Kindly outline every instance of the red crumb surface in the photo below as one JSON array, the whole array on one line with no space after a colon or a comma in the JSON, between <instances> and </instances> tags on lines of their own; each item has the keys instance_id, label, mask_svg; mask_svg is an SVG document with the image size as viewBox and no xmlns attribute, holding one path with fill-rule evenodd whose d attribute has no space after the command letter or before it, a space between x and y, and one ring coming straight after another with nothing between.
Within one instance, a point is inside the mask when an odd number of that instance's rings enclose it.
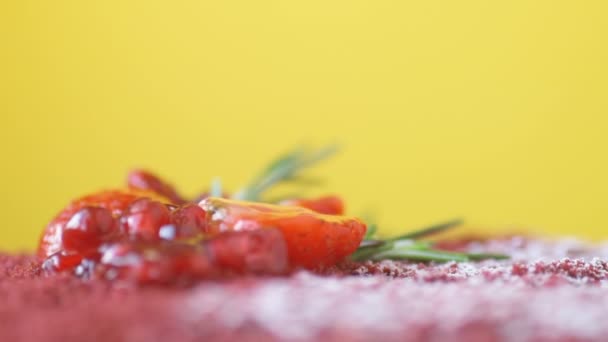
<instances>
[{"instance_id":1,"label":"red crumb surface","mask_svg":"<svg viewBox=\"0 0 608 342\"><path fill-rule=\"evenodd\" d=\"M298 341L393 341L606 341L608 325L602 323L608 315L608 245L590 246L576 240L562 240L554 242L510 238L493 241L468 243L462 248L474 252L489 251L513 255L511 260L469 263L424 264L389 261L344 264L322 273L298 272L289 277L243 278L220 282L203 282L191 288L134 287L97 281L85 282L69 275L47 276L41 273L33 256L0 255L0 341L260 341L275 340Z\"/></svg>"}]
</instances>

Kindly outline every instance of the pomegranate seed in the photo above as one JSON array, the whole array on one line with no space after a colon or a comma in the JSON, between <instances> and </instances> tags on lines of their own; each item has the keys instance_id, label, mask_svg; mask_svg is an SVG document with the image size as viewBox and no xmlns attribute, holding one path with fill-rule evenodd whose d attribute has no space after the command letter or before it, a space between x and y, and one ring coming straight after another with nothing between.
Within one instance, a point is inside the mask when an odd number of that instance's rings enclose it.
<instances>
[{"instance_id":1,"label":"pomegranate seed","mask_svg":"<svg viewBox=\"0 0 608 342\"><path fill-rule=\"evenodd\" d=\"M170 213L168 208L162 203L145 198L143 198L134 202L127 211L121 218L121 223L123 231L131 236L135 237L142 240L153 241L159 240L159 232L161 227L170 223Z\"/></svg>"},{"instance_id":2,"label":"pomegranate seed","mask_svg":"<svg viewBox=\"0 0 608 342\"><path fill-rule=\"evenodd\" d=\"M188 204L178 208L171 213L171 222L177 229L175 233L177 238L189 238L194 237L200 234L204 231L206 224L206 213L202 208L195 204Z\"/></svg>"},{"instance_id":3,"label":"pomegranate seed","mask_svg":"<svg viewBox=\"0 0 608 342\"><path fill-rule=\"evenodd\" d=\"M99 207L84 207L75 213L67 223L62 234L62 241L64 250L81 253L87 253L97 248L100 244L104 236L116 231L117 223L109 210Z\"/></svg>"}]
</instances>

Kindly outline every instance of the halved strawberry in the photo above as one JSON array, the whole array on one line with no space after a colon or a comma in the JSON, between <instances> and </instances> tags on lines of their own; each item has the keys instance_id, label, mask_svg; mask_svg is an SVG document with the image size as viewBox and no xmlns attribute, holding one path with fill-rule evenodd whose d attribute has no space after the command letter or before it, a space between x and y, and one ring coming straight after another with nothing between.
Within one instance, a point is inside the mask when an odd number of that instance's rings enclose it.
<instances>
[{"instance_id":1,"label":"halved strawberry","mask_svg":"<svg viewBox=\"0 0 608 342\"><path fill-rule=\"evenodd\" d=\"M275 228L281 231L287 243L290 265L294 267L316 268L333 265L355 251L359 246L366 232L366 225L360 219L349 217L320 214L306 208L289 206L282 206L253 202L237 201L211 197L204 200L199 204L206 212L208 224L206 228L208 234L213 235L229 231L242 231Z\"/></svg>"}]
</instances>

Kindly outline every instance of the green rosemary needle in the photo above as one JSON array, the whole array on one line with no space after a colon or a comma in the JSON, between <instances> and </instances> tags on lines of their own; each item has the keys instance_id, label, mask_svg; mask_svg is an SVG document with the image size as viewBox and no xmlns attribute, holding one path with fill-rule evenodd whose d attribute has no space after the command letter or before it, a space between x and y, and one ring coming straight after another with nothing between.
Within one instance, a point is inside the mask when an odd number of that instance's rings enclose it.
<instances>
[{"instance_id":1,"label":"green rosemary needle","mask_svg":"<svg viewBox=\"0 0 608 342\"><path fill-rule=\"evenodd\" d=\"M351 259L359 261L387 259L442 262L451 261L471 261L487 259L504 259L509 257L504 255L488 253L484 254L450 252L434 249L431 242L418 240L453 228L462 223L461 219L456 219L387 239L376 239L375 236L378 228L376 224L369 224L364 240L356 252L351 255ZM255 178L249 184L234 195L235 199L251 201L261 201L266 191L278 184L291 182L303 184L309 186L319 184L318 180L305 178L303 174L305 170L335 154L339 148L335 145L330 145L317 150L310 150L302 148L297 148L281 156L272 162ZM212 184L212 193L216 195L221 194L221 182L217 178Z\"/></svg>"},{"instance_id":2,"label":"green rosemary needle","mask_svg":"<svg viewBox=\"0 0 608 342\"><path fill-rule=\"evenodd\" d=\"M442 232L455 227L461 224L463 220L457 219L425 228L395 237L383 240L372 239L377 228L375 224L370 224L371 229L371 233L366 234L366 238L361 244L358 250L351 255L351 259L356 261L373 260L381 260L386 259L420 261L427 262L432 261L437 262L458 261L456 262L472 261L476 261L488 259L508 259L507 255L488 253L468 253L452 252L434 249L432 242L416 240L425 237Z\"/></svg>"},{"instance_id":3,"label":"green rosemary needle","mask_svg":"<svg viewBox=\"0 0 608 342\"><path fill-rule=\"evenodd\" d=\"M320 149L311 151L303 148L298 148L291 151L278 158L268 165L250 184L240 191L235 194L235 199L254 201L259 201L265 191L279 183L291 181L297 181L301 176L302 171L335 154L338 149L337 145L330 145Z\"/></svg>"}]
</instances>

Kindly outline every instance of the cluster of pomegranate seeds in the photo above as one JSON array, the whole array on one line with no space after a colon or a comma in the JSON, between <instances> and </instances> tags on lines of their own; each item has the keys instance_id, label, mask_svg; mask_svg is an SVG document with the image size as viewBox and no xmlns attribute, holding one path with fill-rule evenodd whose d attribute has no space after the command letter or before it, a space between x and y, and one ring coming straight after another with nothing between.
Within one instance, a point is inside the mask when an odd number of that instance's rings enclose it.
<instances>
[{"instance_id":1,"label":"cluster of pomegranate seeds","mask_svg":"<svg viewBox=\"0 0 608 342\"><path fill-rule=\"evenodd\" d=\"M43 269L49 272L71 272L83 278L101 278L111 280L126 280L141 283L186 283L205 278L223 277L239 274L279 274L300 268L319 269L333 266L357 250L366 232L366 224L356 218L343 216L345 203L337 196L327 196L314 199L294 199L275 205L259 202L259 197L270 185L295 175L299 169L325 157L329 151L320 151L318 155L302 161L300 153L268 168L262 177L234 195L242 200L229 200L218 181L213 183L212 194L204 193L194 202L179 194L171 184L146 170L133 170L127 178L128 191L105 191L83 197L72 202L51 221L42 234L37 255L43 260Z\"/></svg>"},{"instance_id":2,"label":"cluster of pomegranate seeds","mask_svg":"<svg viewBox=\"0 0 608 342\"><path fill-rule=\"evenodd\" d=\"M269 229L249 232L228 233L213 239L204 240L198 243L173 242L163 241L155 243L143 241L124 241L105 244L100 247L101 256L95 269L77 269L83 276L100 278L108 280L118 280L134 282L142 284L190 284L200 279L223 278L234 275L253 274L281 274L287 270L287 256L286 247L280 232Z\"/></svg>"},{"instance_id":3,"label":"cluster of pomegranate seeds","mask_svg":"<svg viewBox=\"0 0 608 342\"><path fill-rule=\"evenodd\" d=\"M76 200L60 213L47 227L41 240L39 255L44 258L42 266L46 272L71 272L83 278L100 278L110 280L122 280L144 284L154 283L163 284L185 284L200 279L220 277L237 274L277 274L286 272L288 267L286 243L281 232L271 229L226 233L207 239L207 215L201 207L193 203L177 204L158 200L147 194L116 191L107 191ZM129 174L128 185L139 190L153 190L154 194L177 198L177 193L168 185L149 173L137 171Z\"/></svg>"}]
</instances>

